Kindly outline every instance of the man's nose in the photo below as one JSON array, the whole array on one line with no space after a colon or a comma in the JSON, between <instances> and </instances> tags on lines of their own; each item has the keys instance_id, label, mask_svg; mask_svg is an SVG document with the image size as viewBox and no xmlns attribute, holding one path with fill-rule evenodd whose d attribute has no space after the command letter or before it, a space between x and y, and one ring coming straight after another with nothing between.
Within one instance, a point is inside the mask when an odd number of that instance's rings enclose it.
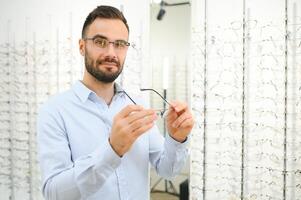
<instances>
[{"instance_id":1,"label":"man's nose","mask_svg":"<svg viewBox=\"0 0 301 200\"><path fill-rule=\"evenodd\" d=\"M116 50L114 44L114 42L109 42L108 46L106 47L106 51L109 55L113 55L115 58L117 54L116 55Z\"/></svg>"}]
</instances>

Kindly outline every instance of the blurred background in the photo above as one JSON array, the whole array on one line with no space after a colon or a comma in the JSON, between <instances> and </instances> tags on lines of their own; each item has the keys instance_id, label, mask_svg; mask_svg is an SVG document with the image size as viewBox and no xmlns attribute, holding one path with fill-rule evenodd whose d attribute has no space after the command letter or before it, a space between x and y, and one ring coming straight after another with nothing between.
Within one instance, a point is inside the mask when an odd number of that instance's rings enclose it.
<instances>
[{"instance_id":1,"label":"blurred background","mask_svg":"<svg viewBox=\"0 0 301 200\"><path fill-rule=\"evenodd\" d=\"M209 0L147 0L109 1L55 0L41 2L37 0L20 1L16 0L6 1L0 0L0 166L0 200L42 199L40 190L41 184L39 168L36 153L36 117L38 107L52 95L68 89L72 83L82 77L84 63L78 51L78 41L83 23L87 14L98 5L105 4L114 6L122 10L129 22L131 47L129 49L124 71L117 81L130 92L140 95L139 88L154 88L169 100L178 99L188 102L192 109L196 120L196 124L190 138L190 158L180 175L171 181L160 179L151 168L150 187L151 199L210 200L231 199L301 199L301 103L301 2L297 0L233 0L227 1ZM165 106L160 98L150 93L142 96L150 100L150 107L161 108ZM159 120L158 125L163 135L166 134L163 120Z\"/></svg>"}]
</instances>

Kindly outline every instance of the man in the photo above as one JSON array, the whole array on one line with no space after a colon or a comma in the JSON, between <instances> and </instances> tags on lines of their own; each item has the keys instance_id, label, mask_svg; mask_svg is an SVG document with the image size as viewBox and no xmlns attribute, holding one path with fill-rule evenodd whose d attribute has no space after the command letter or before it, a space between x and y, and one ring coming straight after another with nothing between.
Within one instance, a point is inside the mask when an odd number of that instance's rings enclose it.
<instances>
[{"instance_id":1,"label":"man","mask_svg":"<svg viewBox=\"0 0 301 200\"><path fill-rule=\"evenodd\" d=\"M149 162L154 166L158 174L165 178L171 178L179 172L184 164L187 153L187 137L194 124L193 118L185 103L172 102L166 118L169 135L164 139L154 124L157 117L155 110L143 108L143 102L134 98L136 105L132 102L123 91L114 81L122 71L128 46L129 30L126 20L121 12L114 7L106 6L99 6L90 13L87 17L82 30L82 38L79 42L80 53L84 56L86 69L82 80L75 83L71 89L50 99L40 108L37 125L39 153L39 157L43 178L43 194L46 199L73 200L79 199L130 200L144 200L149 199Z\"/></svg>"}]
</instances>

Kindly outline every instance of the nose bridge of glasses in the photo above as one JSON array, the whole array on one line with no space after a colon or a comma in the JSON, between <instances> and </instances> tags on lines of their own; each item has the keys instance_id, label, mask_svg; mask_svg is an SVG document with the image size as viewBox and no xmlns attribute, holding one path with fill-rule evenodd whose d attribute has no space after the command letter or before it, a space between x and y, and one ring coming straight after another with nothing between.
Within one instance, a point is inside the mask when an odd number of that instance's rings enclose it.
<instances>
[{"instance_id":1,"label":"nose bridge of glasses","mask_svg":"<svg viewBox=\"0 0 301 200\"><path fill-rule=\"evenodd\" d=\"M126 47L128 46L120 46L120 44L118 44L118 41L111 41L107 40L107 42L104 48L108 50L112 49L113 50L115 51L113 52L118 52L126 50ZM110 44L112 44L112 48L110 48Z\"/></svg>"},{"instance_id":2,"label":"nose bridge of glasses","mask_svg":"<svg viewBox=\"0 0 301 200\"><path fill-rule=\"evenodd\" d=\"M104 46L100 47L102 49L106 49L108 51L113 51L111 50L115 51L119 48L116 48L115 43L115 41L109 41L107 40ZM113 45L110 45L111 44Z\"/></svg>"},{"instance_id":3,"label":"nose bridge of glasses","mask_svg":"<svg viewBox=\"0 0 301 200\"><path fill-rule=\"evenodd\" d=\"M152 108L151 109L155 111L153 112L155 112L157 116L164 117L167 112L167 109L161 108Z\"/></svg>"},{"instance_id":4,"label":"nose bridge of glasses","mask_svg":"<svg viewBox=\"0 0 301 200\"><path fill-rule=\"evenodd\" d=\"M116 42L114 41L107 41L106 49L107 48L111 45L109 44L112 44L112 46L114 49L118 49L116 46Z\"/></svg>"},{"instance_id":5,"label":"nose bridge of glasses","mask_svg":"<svg viewBox=\"0 0 301 200\"><path fill-rule=\"evenodd\" d=\"M113 56L116 56L118 53L120 49L119 48L115 46L115 41L108 41L107 39L107 44L106 42L105 46L101 47L99 47L102 51L107 52L105 53ZM110 45L111 44L113 45Z\"/></svg>"}]
</instances>

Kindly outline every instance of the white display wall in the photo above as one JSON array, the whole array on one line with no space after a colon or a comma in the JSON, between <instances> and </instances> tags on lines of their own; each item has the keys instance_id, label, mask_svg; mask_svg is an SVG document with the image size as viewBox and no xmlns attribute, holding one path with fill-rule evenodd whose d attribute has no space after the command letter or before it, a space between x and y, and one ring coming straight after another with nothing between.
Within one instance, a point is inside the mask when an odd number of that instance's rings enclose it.
<instances>
[{"instance_id":1,"label":"white display wall","mask_svg":"<svg viewBox=\"0 0 301 200\"><path fill-rule=\"evenodd\" d=\"M123 10L130 26L130 40L134 48L129 49L123 75L119 78L119 83L125 87L130 92L134 92L143 85L147 85L149 67L147 54L141 54L148 51L149 2L136 0L126 1L117 0L113 1L73 1L69 0L61 1L57 0L40 2L36 0L22 1L13 0L9 1L0 0L0 25L1 29L0 36L0 102L0 200L11 200L42 199L40 190L41 184L39 168L37 163L36 140L36 118L38 107L51 95L68 89L74 81L81 79L84 65L83 60L78 51L78 41L85 18L97 5L106 4L112 5Z\"/></svg>"},{"instance_id":2,"label":"white display wall","mask_svg":"<svg viewBox=\"0 0 301 200\"><path fill-rule=\"evenodd\" d=\"M191 151L190 200L245 199L271 199L276 200L301 199L301 109L301 2L296 0L233 0L229 1L207 0L192 0L192 56L191 61L193 81L192 85L192 104L197 123L191 138Z\"/></svg>"}]
</instances>

